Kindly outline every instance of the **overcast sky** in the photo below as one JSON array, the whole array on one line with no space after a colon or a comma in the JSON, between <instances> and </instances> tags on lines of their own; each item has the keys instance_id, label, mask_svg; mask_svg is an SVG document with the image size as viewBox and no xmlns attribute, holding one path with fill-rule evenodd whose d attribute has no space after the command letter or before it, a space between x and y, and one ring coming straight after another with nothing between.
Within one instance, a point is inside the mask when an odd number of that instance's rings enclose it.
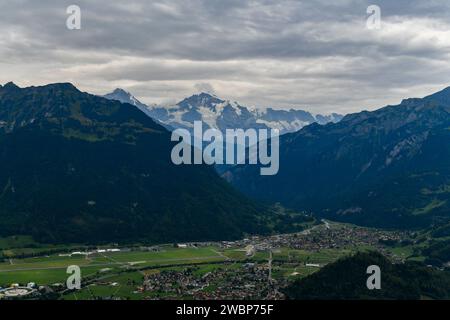
<instances>
[{"instance_id":1,"label":"overcast sky","mask_svg":"<svg viewBox=\"0 0 450 320\"><path fill-rule=\"evenodd\" d=\"M372 1L342 0L294 1L272 0L170 0L166 1L136 0L117 1L105 0L88 1L76 0L0 0L0 84L12 81L21 86L36 85L57 82L72 82L81 90L102 95L117 87L127 89L145 103L166 103L176 101L199 91L212 91L222 98L236 100L245 105L280 108L293 107L306 109L316 113L342 112L347 113L398 103L402 98L423 96L450 85L450 0L402 0ZM82 11L81 30L68 30L66 26L67 6L77 4ZM371 3L381 7L381 30L367 29L367 8Z\"/></svg>"}]
</instances>

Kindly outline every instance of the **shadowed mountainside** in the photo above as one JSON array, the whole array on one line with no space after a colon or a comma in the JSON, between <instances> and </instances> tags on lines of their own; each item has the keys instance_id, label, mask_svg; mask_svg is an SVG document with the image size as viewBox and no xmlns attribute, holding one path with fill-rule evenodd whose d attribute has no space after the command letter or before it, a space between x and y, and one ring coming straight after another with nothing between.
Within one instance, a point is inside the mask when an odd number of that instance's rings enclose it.
<instances>
[{"instance_id":1,"label":"shadowed mountainside","mask_svg":"<svg viewBox=\"0 0 450 320\"><path fill-rule=\"evenodd\" d=\"M170 140L170 133L134 106L80 92L72 84L55 84L39 87L20 88L10 83L0 88L0 203L0 235L31 234L39 241L60 242L146 241L167 242L190 240L214 240L240 237L245 232L266 232L259 216L264 210L234 190L208 166L176 166L171 163L170 155L173 144Z\"/></svg>"}]
</instances>

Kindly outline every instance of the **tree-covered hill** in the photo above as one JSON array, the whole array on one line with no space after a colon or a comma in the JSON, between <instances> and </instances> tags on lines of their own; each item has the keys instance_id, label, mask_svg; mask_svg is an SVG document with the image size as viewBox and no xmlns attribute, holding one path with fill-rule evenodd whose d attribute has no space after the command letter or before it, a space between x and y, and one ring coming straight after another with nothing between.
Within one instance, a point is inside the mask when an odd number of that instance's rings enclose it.
<instances>
[{"instance_id":1,"label":"tree-covered hill","mask_svg":"<svg viewBox=\"0 0 450 320\"><path fill-rule=\"evenodd\" d=\"M331 219L371 226L395 228L425 228L429 226L442 224L450 221L450 88L421 99L408 99L395 106L388 106L372 112L362 112L345 116L339 123L321 126L317 124L310 125L295 133L287 134L280 138L280 169L276 176L260 176L258 166L241 165L234 167L225 175L235 186L253 198L270 202L279 202L288 207L298 210L307 210Z\"/></svg>"},{"instance_id":2,"label":"tree-covered hill","mask_svg":"<svg viewBox=\"0 0 450 320\"><path fill-rule=\"evenodd\" d=\"M295 282L284 291L289 299L310 300L314 299L327 300L344 299L348 300L361 299L365 300L378 299L396 300L403 299L413 300L422 299L450 299L450 272L437 270L416 262L409 262L402 264L393 264L384 256L376 252L360 253L353 256L341 259L325 267L316 273ZM381 290L368 290L366 283L370 275L366 273L367 267L372 265L380 266L381 273Z\"/></svg>"},{"instance_id":3,"label":"tree-covered hill","mask_svg":"<svg viewBox=\"0 0 450 320\"><path fill-rule=\"evenodd\" d=\"M214 240L240 237L245 233L263 232L267 230L260 220L260 214L265 210L235 191L208 166L177 166L172 163L170 157L172 146L169 133L134 106L80 92L72 84L56 84L39 87L20 88L10 83L0 88L0 237L15 234L31 234L39 241L56 242L114 242L142 240L160 242L168 242L190 240Z\"/></svg>"}]
</instances>

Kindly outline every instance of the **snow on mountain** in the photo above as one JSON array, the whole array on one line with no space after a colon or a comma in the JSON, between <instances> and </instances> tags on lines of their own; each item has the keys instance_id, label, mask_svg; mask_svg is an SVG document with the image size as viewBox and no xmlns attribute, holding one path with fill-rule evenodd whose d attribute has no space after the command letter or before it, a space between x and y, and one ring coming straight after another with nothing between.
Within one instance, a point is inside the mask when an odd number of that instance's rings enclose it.
<instances>
[{"instance_id":1,"label":"snow on mountain","mask_svg":"<svg viewBox=\"0 0 450 320\"><path fill-rule=\"evenodd\" d=\"M194 95L183 100L173 106L148 106L142 103L127 91L121 89L117 89L103 97L134 105L151 117L170 129L183 128L192 130L194 121L203 121L205 129L210 128L218 129L223 132L227 129L247 129L251 128L256 129L279 129L281 134L298 131L305 126L315 122L321 124L325 124L331 122L339 122L344 116L335 113L328 115L314 115L307 111L295 109L285 110L281 110L270 108L264 110L245 107L236 102L221 99L214 95L206 93L202 93Z\"/></svg>"},{"instance_id":2,"label":"snow on mountain","mask_svg":"<svg viewBox=\"0 0 450 320\"><path fill-rule=\"evenodd\" d=\"M153 107L142 103L129 92L119 88L117 88L112 92L102 96L110 100L115 100L119 101L123 103L127 103L136 106L140 110L160 124L170 130L174 128L166 126L163 120L162 122L160 119L167 119L167 111L161 113L161 114L157 112L153 112Z\"/></svg>"},{"instance_id":3,"label":"snow on mountain","mask_svg":"<svg viewBox=\"0 0 450 320\"><path fill-rule=\"evenodd\" d=\"M150 115L150 108L146 105L142 103L137 99L130 93L122 89L118 88L111 93L105 95L104 97L110 100L115 100L119 101L123 103L128 103L133 105L137 107L142 111L148 115Z\"/></svg>"}]
</instances>

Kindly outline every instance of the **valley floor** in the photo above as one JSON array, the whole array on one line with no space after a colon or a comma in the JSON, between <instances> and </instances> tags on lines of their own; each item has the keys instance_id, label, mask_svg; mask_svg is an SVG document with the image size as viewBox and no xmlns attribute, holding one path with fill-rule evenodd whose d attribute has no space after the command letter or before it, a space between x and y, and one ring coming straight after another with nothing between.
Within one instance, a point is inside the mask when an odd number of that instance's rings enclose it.
<instances>
[{"instance_id":1,"label":"valley floor","mask_svg":"<svg viewBox=\"0 0 450 320\"><path fill-rule=\"evenodd\" d=\"M68 246L47 246L33 245L31 240L23 237L0 239L0 247L7 248L3 250L3 261L0 266L0 298L15 298L19 296L29 299L73 299L77 300L98 299L285 299L282 290L294 280L308 276L330 263L359 251L376 250L399 263L407 259L424 260L420 255L415 255L413 246L404 241L411 238L411 233L363 228L329 221L323 222L299 233L277 235L265 237L257 236L231 242L227 241L219 242L170 244L153 246L136 245L127 247L113 246L86 247ZM67 290L67 266L78 265L81 270L81 290Z\"/></svg>"}]
</instances>

